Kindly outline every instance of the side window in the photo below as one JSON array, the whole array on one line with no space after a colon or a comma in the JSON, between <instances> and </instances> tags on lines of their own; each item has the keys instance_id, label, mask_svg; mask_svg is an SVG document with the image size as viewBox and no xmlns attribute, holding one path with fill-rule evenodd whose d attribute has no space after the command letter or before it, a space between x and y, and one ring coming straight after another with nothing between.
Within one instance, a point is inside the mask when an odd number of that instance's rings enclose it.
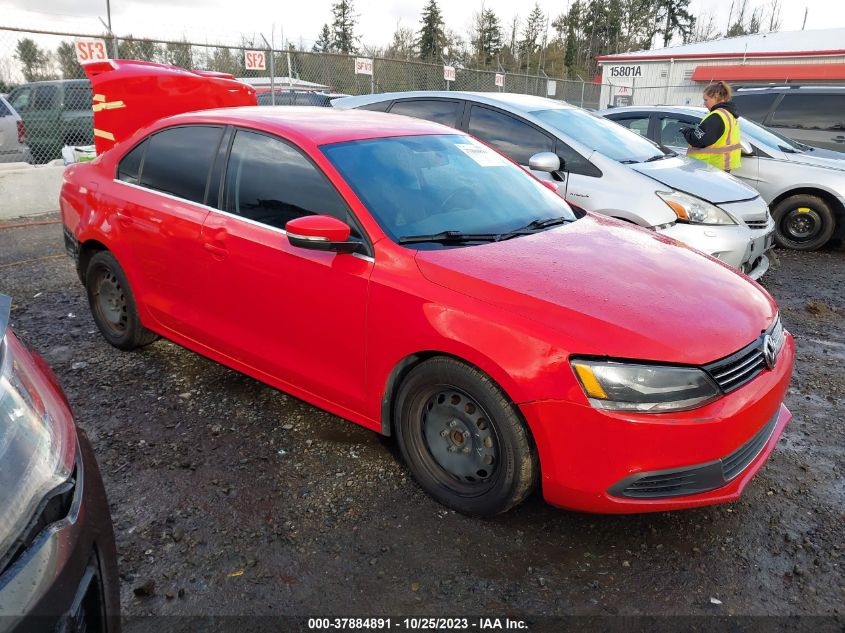
<instances>
[{"instance_id":1,"label":"side window","mask_svg":"<svg viewBox=\"0 0 845 633\"><path fill-rule=\"evenodd\" d=\"M54 85L44 85L36 88L30 106L30 111L44 111L51 110L57 107L58 88Z\"/></svg>"},{"instance_id":2,"label":"side window","mask_svg":"<svg viewBox=\"0 0 845 633\"><path fill-rule=\"evenodd\" d=\"M139 178L145 151L150 141L146 140L133 149L122 158L118 166L117 174L117 178L122 181L132 184L139 184Z\"/></svg>"},{"instance_id":3,"label":"side window","mask_svg":"<svg viewBox=\"0 0 845 633\"><path fill-rule=\"evenodd\" d=\"M550 137L521 121L511 116L486 108L473 105L471 111L468 132L491 145L521 165L527 165L531 156L539 152L554 151L554 142Z\"/></svg>"},{"instance_id":4,"label":"side window","mask_svg":"<svg viewBox=\"0 0 845 633\"><path fill-rule=\"evenodd\" d=\"M140 185L199 203L204 203L207 180L224 128L207 126L185 126L165 130L150 137L144 160Z\"/></svg>"},{"instance_id":5,"label":"side window","mask_svg":"<svg viewBox=\"0 0 845 633\"><path fill-rule=\"evenodd\" d=\"M392 103L388 100L364 105L357 108L357 109L383 112L387 111L387 107Z\"/></svg>"},{"instance_id":6,"label":"side window","mask_svg":"<svg viewBox=\"0 0 845 633\"><path fill-rule=\"evenodd\" d=\"M90 110L92 107L92 92L90 86L83 84L72 84L66 86L64 97L64 109L70 111L75 111Z\"/></svg>"},{"instance_id":7,"label":"side window","mask_svg":"<svg viewBox=\"0 0 845 633\"><path fill-rule=\"evenodd\" d=\"M828 130L845 130L845 95L805 94L787 94L778 105L772 117L771 126L803 129Z\"/></svg>"},{"instance_id":8,"label":"side window","mask_svg":"<svg viewBox=\"0 0 845 633\"><path fill-rule=\"evenodd\" d=\"M748 94L738 94L734 96L734 101L739 111L739 115L748 119L761 123L763 122L778 94L777 93L757 94L746 93Z\"/></svg>"},{"instance_id":9,"label":"side window","mask_svg":"<svg viewBox=\"0 0 845 633\"><path fill-rule=\"evenodd\" d=\"M602 177L602 172L586 159L579 153L562 141L558 139L556 145L556 152L562 162L562 165L567 172L594 177Z\"/></svg>"},{"instance_id":10,"label":"side window","mask_svg":"<svg viewBox=\"0 0 845 633\"><path fill-rule=\"evenodd\" d=\"M10 116L11 112L5 104L4 101L0 100L0 117Z\"/></svg>"},{"instance_id":11,"label":"side window","mask_svg":"<svg viewBox=\"0 0 845 633\"><path fill-rule=\"evenodd\" d=\"M408 116L423 119L456 128L458 123L457 118L460 109L460 105L458 101L430 100L420 100L408 100L395 103L389 111L390 113Z\"/></svg>"},{"instance_id":12,"label":"side window","mask_svg":"<svg viewBox=\"0 0 845 633\"><path fill-rule=\"evenodd\" d=\"M696 123L681 119L667 116L660 119L660 141L664 146L673 147L687 147L688 143L680 130L685 127L690 127Z\"/></svg>"},{"instance_id":13,"label":"side window","mask_svg":"<svg viewBox=\"0 0 845 633\"><path fill-rule=\"evenodd\" d=\"M644 117L612 118L612 120L626 127L641 136L648 138L649 117Z\"/></svg>"},{"instance_id":14,"label":"side window","mask_svg":"<svg viewBox=\"0 0 845 633\"><path fill-rule=\"evenodd\" d=\"M31 88L25 87L13 92L10 96L10 102L13 108L19 113L27 112L29 109L29 103L32 92Z\"/></svg>"},{"instance_id":15,"label":"side window","mask_svg":"<svg viewBox=\"0 0 845 633\"><path fill-rule=\"evenodd\" d=\"M273 227L283 229L288 221L307 215L332 215L351 225L353 235L360 237L351 220L349 209L339 194L320 170L299 151L283 141L263 134L238 129L234 139L226 171L224 190L224 210Z\"/></svg>"}]
</instances>

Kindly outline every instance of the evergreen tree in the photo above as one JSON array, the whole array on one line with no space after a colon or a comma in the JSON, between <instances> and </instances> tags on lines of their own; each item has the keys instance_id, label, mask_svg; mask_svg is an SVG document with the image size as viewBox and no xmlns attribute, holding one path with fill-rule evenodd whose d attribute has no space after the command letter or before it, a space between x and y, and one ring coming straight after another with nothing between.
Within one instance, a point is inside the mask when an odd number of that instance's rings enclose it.
<instances>
[{"instance_id":1,"label":"evergreen tree","mask_svg":"<svg viewBox=\"0 0 845 633\"><path fill-rule=\"evenodd\" d=\"M318 36L318 38L312 48L312 52L332 52L332 33L328 24L324 24Z\"/></svg>"},{"instance_id":2,"label":"evergreen tree","mask_svg":"<svg viewBox=\"0 0 845 633\"><path fill-rule=\"evenodd\" d=\"M663 46L667 48L677 31L686 42L693 34L695 19L689 12L690 0L657 0L655 6L656 11L655 15L657 27L655 33L663 33Z\"/></svg>"},{"instance_id":3,"label":"evergreen tree","mask_svg":"<svg viewBox=\"0 0 845 633\"><path fill-rule=\"evenodd\" d=\"M165 51L165 55L166 63L186 69L193 69L193 57L191 44L186 41L180 42L173 42L166 44Z\"/></svg>"},{"instance_id":4,"label":"evergreen tree","mask_svg":"<svg viewBox=\"0 0 845 633\"><path fill-rule=\"evenodd\" d=\"M75 47L72 42L62 41L56 49L56 59L63 79L84 79L86 75L83 70L77 59Z\"/></svg>"},{"instance_id":5,"label":"evergreen tree","mask_svg":"<svg viewBox=\"0 0 845 633\"><path fill-rule=\"evenodd\" d=\"M418 47L421 58L428 61L435 61L440 59L442 49L445 44L445 39L444 24L440 9L437 4L436 0L429 0L424 8L421 18L422 27L419 33Z\"/></svg>"},{"instance_id":6,"label":"evergreen tree","mask_svg":"<svg viewBox=\"0 0 845 633\"><path fill-rule=\"evenodd\" d=\"M356 52L357 48L356 43L358 38L355 36L354 31L357 20L357 16L355 15L352 0L341 0L332 5L332 12L333 16L332 29L333 34L332 45L332 49L345 54L352 54Z\"/></svg>"},{"instance_id":7,"label":"evergreen tree","mask_svg":"<svg viewBox=\"0 0 845 633\"><path fill-rule=\"evenodd\" d=\"M41 49L34 40L27 38L23 38L17 42L14 57L21 63L23 76L27 82L35 81L46 77L49 58L47 52Z\"/></svg>"},{"instance_id":8,"label":"evergreen tree","mask_svg":"<svg viewBox=\"0 0 845 633\"><path fill-rule=\"evenodd\" d=\"M486 66L492 63L493 59L498 55L502 48L502 28L498 17L492 9L484 9L480 14L476 14L475 19L475 26L471 44L475 52L479 64Z\"/></svg>"},{"instance_id":9,"label":"evergreen tree","mask_svg":"<svg viewBox=\"0 0 845 633\"><path fill-rule=\"evenodd\" d=\"M535 2L534 7L527 17L525 25L522 32L522 39L518 44L520 52L521 58L524 58L526 70L530 69L532 59L539 52L539 48L542 41L541 37L544 31L546 18L541 9L538 2Z\"/></svg>"}]
</instances>

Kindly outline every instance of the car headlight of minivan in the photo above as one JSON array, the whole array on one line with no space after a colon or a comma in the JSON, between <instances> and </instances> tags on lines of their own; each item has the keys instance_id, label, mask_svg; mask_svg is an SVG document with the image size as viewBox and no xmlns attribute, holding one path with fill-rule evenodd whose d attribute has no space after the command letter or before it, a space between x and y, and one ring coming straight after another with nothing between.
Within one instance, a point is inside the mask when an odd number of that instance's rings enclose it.
<instances>
[{"instance_id":1,"label":"car headlight of minivan","mask_svg":"<svg viewBox=\"0 0 845 633\"><path fill-rule=\"evenodd\" d=\"M0 565L16 550L16 544L36 517L39 507L51 492L69 480L74 470L76 455L76 439L74 423L65 405L60 400L51 384L22 343L9 333L0 340Z\"/></svg>"},{"instance_id":2,"label":"car headlight of minivan","mask_svg":"<svg viewBox=\"0 0 845 633\"><path fill-rule=\"evenodd\" d=\"M659 191L655 193L675 212L679 220L697 224L720 225L733 225L738 224L726 211L700 198L678 191Z\"/></svg>"},{"instance_id":3,"label":"car headlight of minivan","mask_svg":"<svg viewBox=\"0 0 845 633\"><path fill-rule=\"evenodd\" d=\"M607 361L577 359L570 361L574 371L591 404L597 408L621 411L633 411L651 413L674 412L696 408L721 397L721 391L714 381L702 370L696 368L664 366Z\"/></svg>"}]
</instances>

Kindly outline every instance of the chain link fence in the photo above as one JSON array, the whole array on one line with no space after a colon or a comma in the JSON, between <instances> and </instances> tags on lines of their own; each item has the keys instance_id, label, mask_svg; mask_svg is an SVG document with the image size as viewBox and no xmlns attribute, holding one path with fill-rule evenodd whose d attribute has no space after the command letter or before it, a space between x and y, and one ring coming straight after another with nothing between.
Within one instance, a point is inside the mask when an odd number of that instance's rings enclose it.
<instances>
[{"instance_id":1,"label":"chain link fence","mask_svg":"<svg viewBox=\"0 0 845 633\"><path fill-rule=\"evenodd\" d=\"M291 95L327 93L358 94L414 90L460 90L490 92L501 91L545 96L592 109L600 107L601 86L593 83L551 78L545 75L520 74L456 67L454 81L444 80L444 65L394 59L372 58L372 75L356 73L356 56L289 50L270 50L265 42L243 37L240 45L105 36L96 34L32 31L0 26L0 94L6 94L6 105L0 100L0 161L21 160L42 163L59 158L63 147L69 145L88 145L93 143L93 117L90 86L76 57L75 42L79 39L100 39L105 41L111 58L151 61L193 69L211 70L228 73L255 85L261 104L309 103L308 100L293 99ZM264 51L266 70L246 70L245 51ZM497 85L498 74L502 85Z\"/></svg>"}]
</instances>

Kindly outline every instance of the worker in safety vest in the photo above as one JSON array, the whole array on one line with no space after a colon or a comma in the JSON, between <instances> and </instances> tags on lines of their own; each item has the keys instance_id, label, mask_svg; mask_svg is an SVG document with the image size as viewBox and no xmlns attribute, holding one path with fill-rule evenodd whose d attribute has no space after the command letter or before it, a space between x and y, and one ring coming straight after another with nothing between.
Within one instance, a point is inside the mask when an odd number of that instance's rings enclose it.
<instances>
[{"instance_id":1,"label":"worker in safety vest","mask_svg":"<svg viewBox=\"0 0 845 633\"><path fill-rule=\"evenodd\" d=\"M740 128L737 118L737 109L731 100L731 87L721 81L707 86L704 91L704 105L710 110L697 126L680 129L689 145L687 156L700 160L727 172L739 167L741 154L740 141Z\"/></svg>"}]
</instances>

